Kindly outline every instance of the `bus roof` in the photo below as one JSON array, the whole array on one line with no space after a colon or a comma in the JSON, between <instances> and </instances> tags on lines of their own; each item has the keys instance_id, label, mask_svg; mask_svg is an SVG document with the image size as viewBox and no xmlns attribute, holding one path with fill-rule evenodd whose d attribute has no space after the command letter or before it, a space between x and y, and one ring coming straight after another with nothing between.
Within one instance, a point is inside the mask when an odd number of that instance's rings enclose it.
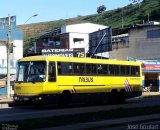
<instances>
[{"instance_id":1,"label":"bus roof","mask_svg":"<svg viewBox=\"0 0 160 130\"><path fill-rule=\"evenodd\" d=\"M141 62L129 61L125 60L109 59L98 59L86 57L86 58L69 57L55 56L44 56L40 55L42 56L33 56L21 58L19 61L21 62L22 61L57 61L70 62L74 62L89 63L94 63L109 64L120 64L124 65L122 64L127 65L125 64L132 65L139 65L140 63Z\"/></svg>"}]
</instances>

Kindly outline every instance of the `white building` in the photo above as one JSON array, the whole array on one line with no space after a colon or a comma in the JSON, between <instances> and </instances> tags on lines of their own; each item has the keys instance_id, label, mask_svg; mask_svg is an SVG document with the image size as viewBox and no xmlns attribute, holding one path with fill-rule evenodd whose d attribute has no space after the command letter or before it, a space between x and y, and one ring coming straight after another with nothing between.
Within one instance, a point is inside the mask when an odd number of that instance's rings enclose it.
<instances>
[{"instance_id":1,"label":"white building","mask_svg":"<svg viewBox=\"0 0 160 130\"><path fill-rule=\"evenodd\" d=\"M50 49L48 48L57 49L61 49L78 48L85 48L85 52L88 52L89 48L89 34L93 32L107 28L109 27L107 26L90 23L79 23L81 24L76 24L63 26L55 30L52 30L42 34L38 40L36 42L36 53L39 53L39 55L42 51L42 49Z\"/></svg>"},{"instance_id":2,"label":"white building","mask_svg":"<svg viewBox=\"0 0 160 130\"><path fill-rule=\"evenodd\" d=\"M23 45L22 32L17 30L13 30L12 34L11 35L11 43L13 43L13 49L11 49L10 56L11 60L17 60L23 57ZM6 45L8 41L7 38L8 38L7 36L8 30L0 30L0 60L3 59L7 59L7 52Z\"/></svg>"},{"instance_id":3,"label":"white building","mask_svg":"<svg viewBox=\"0 0 160 130\"><path fill-rule=\"evenodd\" d=\"M10 50L10 65L11 63L10 69L11 69L10 73L12 74L16 74L16 64L17 60L18 60L23 57L23 45L22 32L18 30L12 30L11 35L11 45L12 43ZM8 35L8 30L0 30L0 79L6 76L7 74L7 48L6 46L8 41L7 38L8 40L7 33Z\"/></svg>"},{"instance_id":4,"label":"white building","mask_svg":"<svg viewBox=\"0 0 160 130\"><path fill-rule=\"evenodd\" d=\"M11 88L10 90L12 96L13 94L13 89L12 84L13 84L16 77L15 75L16 73L16 64L19 59L23 57L23 43L22 32L18 30L12 30L11 33L11 41L12 45L10 46L12 46L10 50L10 69L11 79L10 77L11 84ZM7 79L6 80L7 74L7 50L6 45L8 41L8 30L2 30L1 28L0 33L0 96L5 96L6 94L6 81Z\"/></svg>"},{"instance_id":5,"label":"white building","mask_svg":"<svg viewBox=\"0 0 160 130\"><path fill-rule=\"evenodd\" d=\"M107 26L101 25L90 23L81 23L83 24L79 24L69 25L61 27L61 34L65 33L69 33L69 48L85 48L85 52L87 52L89 48L89 33L90 33L100 30L107 28Z\"/></svg>"}]
</instances>

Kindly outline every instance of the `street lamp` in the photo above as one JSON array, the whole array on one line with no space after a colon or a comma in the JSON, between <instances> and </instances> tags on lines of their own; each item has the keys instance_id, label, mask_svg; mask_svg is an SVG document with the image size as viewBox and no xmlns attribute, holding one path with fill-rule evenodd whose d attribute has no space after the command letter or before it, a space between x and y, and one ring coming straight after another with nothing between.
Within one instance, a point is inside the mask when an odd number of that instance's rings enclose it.
<instances>
[{"instance_id":1,"label":"street lamp","mask_svg":"<svg viewBox=\"0 0 160 130\"><path fill-rule=\"evenodd\" d=\"M38 16L38 14L35 14L33 15L26 20L23 25L24 25L32 18ZM27 34L27 30L24 31L23 29L24 33L25 31L25 36Z\"/></svg>"},{"instance_id":2,"label":"street lamp","mask_svg":"<svg viewBox=\"0 0 160 130\"><path fill-rule=\"evenodd\" d=\"M33 17L39 16L37 15L39 14L36 14L32 15L32 16L28 18L24 24L25 24Z\"/></svg>"}]
</instances>

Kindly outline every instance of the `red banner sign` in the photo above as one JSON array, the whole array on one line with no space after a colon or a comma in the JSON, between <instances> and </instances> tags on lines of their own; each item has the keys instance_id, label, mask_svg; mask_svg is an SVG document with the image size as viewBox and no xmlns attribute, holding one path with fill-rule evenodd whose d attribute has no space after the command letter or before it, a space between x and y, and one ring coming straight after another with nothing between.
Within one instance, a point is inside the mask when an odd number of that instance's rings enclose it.
<instances>
[{"instance_id":1,"label":"red banner sign","mask_svg":"<svg viewBox=\"0 0 160 130\"><path fill-rule=\"evenodd\" d=\"M160 65L158 64L154 64L156 65L152 64L153 65L149 64L145 64L144 66L143 64L142 70L160 70Z\"/></svg>"}]
</instances>

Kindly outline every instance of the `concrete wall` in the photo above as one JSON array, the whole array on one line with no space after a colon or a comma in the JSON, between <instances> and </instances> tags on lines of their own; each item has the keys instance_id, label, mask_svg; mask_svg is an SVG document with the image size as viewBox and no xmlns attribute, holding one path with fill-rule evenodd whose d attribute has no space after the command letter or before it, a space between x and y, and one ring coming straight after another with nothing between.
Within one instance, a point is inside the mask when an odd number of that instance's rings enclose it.
<instances>
[{"instance_id":1,"label":"concrete wall","mask_svg":"<svg viewBox=\"0 0 160 130\"><path fill-rule=\"evenodd\" d=\"M140 59L159 59L160 57L160 50L159 52L160 44L160 38L152 38L148 39L147 36L147 31L149 30L153 30L160 29L160 26L146 26L138 28L137 28L130 30L129 35L129 48L121 48L117 50L112 50L114 51L110 52L110 58L113 59L122 59L126 60L128 56L129 57L134 57Z\"/></svg>"},{"instance_id":2,"label":"concrete wall","mask_svg":"<svg viewBox=\"0 0 160 130\"><path fill-rule=\"evenodd\" d=\"M69 45L70 43L69 48L85 48L85 52L87 52L89 48L88 43L89 45L89 35L84 33L69 33ZM78 38L85 39L82 41L78 42L74 42L74 38Z\"/></svg>"},{"instance_id":3,"label":"concrete wall","mask_svg":"<svg viewBox=\"0 0 160 130\"><path fill-rule=\"evenodd\" d=\"M16 59L17 60L23 57L23 41L21 40L14 40L13 46L14 44L13 51L13 59Z\"/></svg>"},{"instance_id":4,"label":"concrete wall","mask_svg":"<svg viewBox=\"0 0 160 130\"><path fill-rule=\"evenodd\" d=\"M6 46L0 46L0 59L7 59L7 53Z\"/></svg>"},{"instance_id":5,"label":"concrete wall","mask_svg":"<svg viewBox=\"0 0 160 130\"><path fill-rule=\"evenodd\" d=\"M11 54L11 58L14 59L19 59L23 57L23 34L21 30L11 30L11 37L14 48L13 46L13 53ZM8 30L0 30L0 59L7 59L7 55L6 44L8 43L6 43L8 40L7 33L8 35ZM4 41L6 42L3 42Z\"/></svg>"},{"instance_id":6,"label":"concrete wall","mask_svg":"<svg viewBox=\"0 0 160 130\"><path fill-rule=\"evenodd\" d=\"M10 53L10 58L14 60L17 60L23 57L23 41L21 40L13 40L13 47L14 45L13 49L13 53ZM5 45L0 45L0 59L7 59L7 50Z\"/></svg>"},{"instance_id":7,"label":"concrete wall","mask_svg":"<svg viewBox=\"0 0 160 130\"><path fill-rule=\"evenodd\" d=\"M100 25L96 24L88 23L83 23L81 24L77 24L69 25L61 27L61 31L62 35L64 33L69 33L69 48L85 48L85 52L88 52L89 46L89 33L90 33L103 29L107 28L107 26ZM84 41L78 42L74 42L74 38L80 38L84 39Z\"/></svg>"},{"instance_id":8,"label":"concrete wall","mask_svg":"<svg viewBox=\"0 0 160 130\"><path fill-rule=\"evenodd\" d=\"M129 41L130 45L135 44L135 49L134 47L135 53L134 55L138 58L141 59L155 59L160 58L160 50L159 52L160 44L160 38L147 38L147 31L152 30L160 29L160 26L152 26L150 27L145 27L141 29L136 29L130 32L129 37Z\"/></svg>"}]
</instances>

